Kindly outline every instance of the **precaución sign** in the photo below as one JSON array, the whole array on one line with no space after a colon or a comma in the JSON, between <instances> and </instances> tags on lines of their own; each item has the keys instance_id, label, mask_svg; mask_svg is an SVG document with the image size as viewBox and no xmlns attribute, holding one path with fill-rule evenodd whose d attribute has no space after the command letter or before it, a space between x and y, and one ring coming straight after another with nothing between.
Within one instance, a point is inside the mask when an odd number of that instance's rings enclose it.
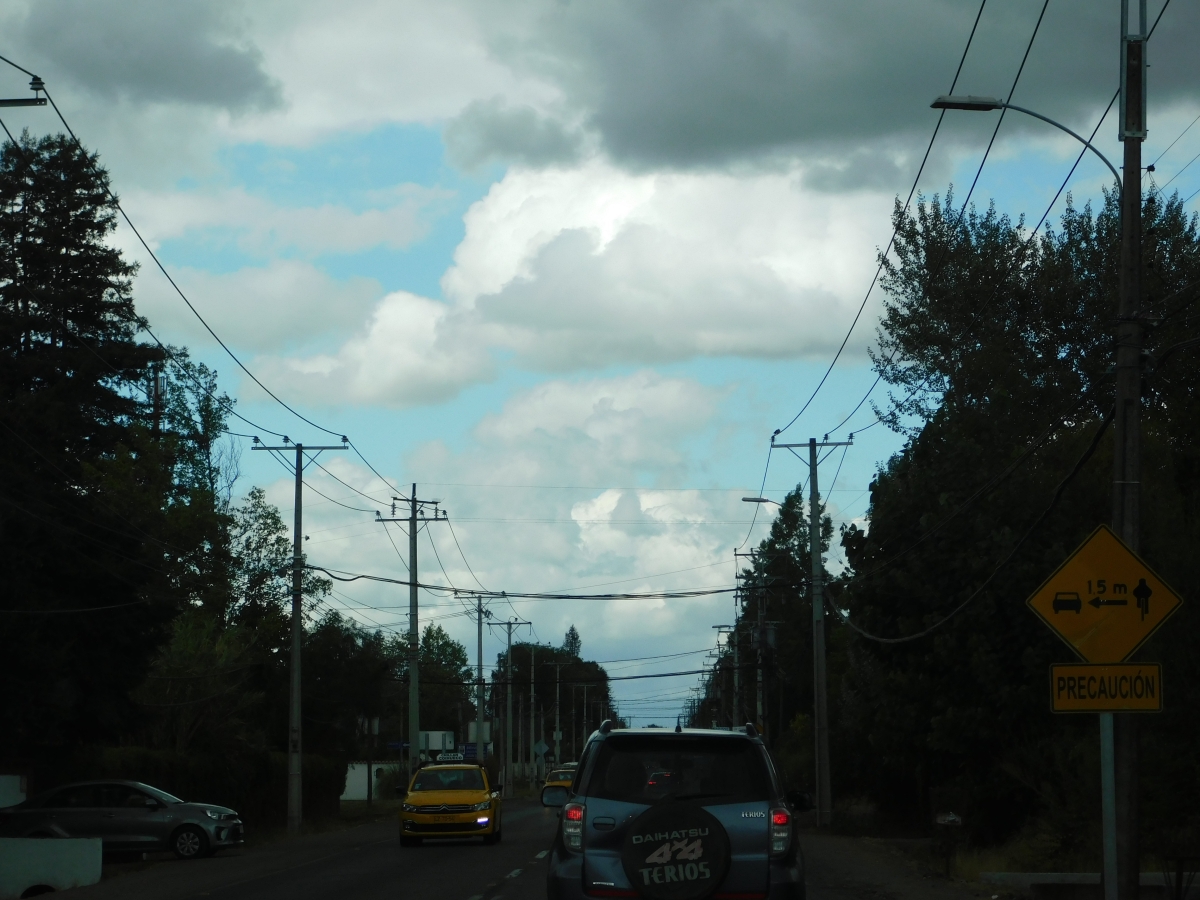
<instances>
[{"instance_id":1,"label":"precauci\u00f3n sign","mask_svg":"<svg viewBox=\"0 0 1200 900\"><path fill-rule=\"evenodd\" d=\"M1093 663L1115 663L1124 661L1154 633L1181 604L1179 596L1163 581L1107 527L1101 526L1059 567L1027 601L1033 611L1086 661Z\"/></svg>"},{"instance_id":2,"label":"precauci\u00f3n sign","mask_svg":"<svg viewBox=\"0 0 1200 900\"><path fill-rule=\"evenodd\" d=\"M1059 713L1157 712L1162 710L1162 682L1160 665L1154 663L1140 664L1125 664L1107 665L1085 664L1052 664L1050 671L1052 711Z\"/></svg>"}]
</instances>

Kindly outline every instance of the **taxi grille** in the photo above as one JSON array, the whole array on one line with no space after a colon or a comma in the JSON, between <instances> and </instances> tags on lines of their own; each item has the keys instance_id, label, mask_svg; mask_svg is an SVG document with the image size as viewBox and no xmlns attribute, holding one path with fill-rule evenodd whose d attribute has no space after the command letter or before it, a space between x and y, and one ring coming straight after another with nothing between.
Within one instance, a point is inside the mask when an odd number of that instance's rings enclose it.
<instances>
[{"instance_id":1,"label":"taxi grille","mask_svg":"<svg viewBox=\"0 0 1200 900\"><path fill-rule=\"evenodd\" d=\"M469 804L456 804L454 805L437 805L417 806L414 811L420 814L464 813L473 811L473 805Z\"/></svg>"},{"instance_id":2,"label":"taxi grille","mask_svg":"<svg viewBox=\"0 0 1200 900\"><path fill-rule=\"evenodd\" d=\"M487 828L487 824L479 824L475 822L464 822L462 823L441 823L429 824L421 823L415 824L411 830L420 833L457 833L483 830Z\"/></svg>"}]
</instances>

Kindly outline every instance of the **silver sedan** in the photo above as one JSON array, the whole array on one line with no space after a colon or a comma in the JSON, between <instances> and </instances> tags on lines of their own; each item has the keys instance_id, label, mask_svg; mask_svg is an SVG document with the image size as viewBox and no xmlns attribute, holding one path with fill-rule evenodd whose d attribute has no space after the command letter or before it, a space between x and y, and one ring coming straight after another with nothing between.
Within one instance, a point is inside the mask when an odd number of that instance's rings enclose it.
<instances>
[{"instance_id":1,"label":"silver sedan","mask_svg":"<svg viewBox=\"0 0 1200 900\"><path fill-rule=\"evenodd\" d=\"M12 807L0 809L0 835L11 837L97 837L102 839L104 851L131 850L153 851L170 849L181 859L192 859L244 843L243 826L237 813L225 807L205 803L187 802L148 785L131 781L96 781L65 785Z\"/></svg>"}]
</instances>

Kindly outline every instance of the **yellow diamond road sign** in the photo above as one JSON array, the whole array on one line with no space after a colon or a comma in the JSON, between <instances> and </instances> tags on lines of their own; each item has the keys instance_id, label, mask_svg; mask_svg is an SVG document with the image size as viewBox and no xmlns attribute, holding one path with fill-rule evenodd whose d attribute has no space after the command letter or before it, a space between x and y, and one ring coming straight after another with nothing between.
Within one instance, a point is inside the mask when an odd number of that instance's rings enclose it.
<instances>
[{"instance_id":1,"label":"yellow diamond road sign","mask_svg":"<svg viewBox=\"0 0 1200 900\"><path fill-rule=\"evenodd\" d=\"M1181 598L1168 586L1106 526L1100 526L1027 601L1030 608L1086 661L1094 663L1116 663L1126 660L1180 606Z\"/></svg>"}]
</instances>

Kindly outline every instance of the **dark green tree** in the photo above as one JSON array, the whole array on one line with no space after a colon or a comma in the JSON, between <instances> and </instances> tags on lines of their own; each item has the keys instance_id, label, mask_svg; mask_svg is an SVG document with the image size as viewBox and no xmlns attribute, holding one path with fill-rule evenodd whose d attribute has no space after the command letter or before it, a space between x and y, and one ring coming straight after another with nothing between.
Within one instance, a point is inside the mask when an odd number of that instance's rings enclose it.
<instances>
[{"instance_id":1,"label":"dark green tree","mask_svg":"<svg viewBox=\"0 0 1200 900\"><path fill-rule=\"evenodd\" d=\"M110 243L117 215L105 173L65 135L35 139L27 135L0 150L0 447L0 575L6 584L0 600L0 679L5 685L0 755L50 757L70 751L77 742L115 737L139 718L129 695L186 599L186 575L200 551L172 509L172 486L165 452L150 428L144 389L163 353L138 339L139 321L132 301L132 267Z\"/></svg>"},{"instance_id":2,"label":"dark green tree","mask_svg":"<svg viewBox=\"0 0 1200 900\"><path fill-rule=\"evenodd\" d=\"M1068 206L1058 228L1033 237L991 208L958 219L950 199L919 203L913 215L896 214L896 258L885 261L883 285L888 294L875 364L892 389L890 423L910 437L903 450L883 466L872 484L868 530L846 529L842 540L852 569L837 602L857 628L880 637L903 638L934 628L924 637L898 644L880 643L838 627L846 653L834 710L835 790L871 796L887 814L924 825L934 812L952 809L964 815L975 839L997 841L1025 827L1045 858L1029 862L1093 864L1098 800L1094 721L1048 713L1046 667L1072 655L1025 607L1023 600L1095 526L1110 519L1111 434L1091 449L1112 404L1111 361L1117 285L1118 210L1111 196L1097 213ZM1198 358L1179 345L1197 336L1190 287L1200 279L1200 250L1195 219L1184 214L1179 200L1145 198L1145 282L1152 357L1147 361L1142 553L1172 582L1186 590L1194 581L1200 463L1195 390ZM1175 827L1191 814L1177 800L1196 775L1169 768L1171 754L1195 739L1195 658L1181 643L1189 621L1182 616L1145 651L1177 676L1176 709L1146 723L1144 780L1146 804Z\"/></svg>"},{"instance_id":3,"label":"dark green tree","mask_svg":"<svg viewBox=\"0 0 1200 900\"><path fill-rule=\"evenodd\" d=\"M562 648L564 652L571 656L579 658L581 656L582 644L581 638L576 627L572 624L564 636Z\"/></svg>"}]
</instances>

